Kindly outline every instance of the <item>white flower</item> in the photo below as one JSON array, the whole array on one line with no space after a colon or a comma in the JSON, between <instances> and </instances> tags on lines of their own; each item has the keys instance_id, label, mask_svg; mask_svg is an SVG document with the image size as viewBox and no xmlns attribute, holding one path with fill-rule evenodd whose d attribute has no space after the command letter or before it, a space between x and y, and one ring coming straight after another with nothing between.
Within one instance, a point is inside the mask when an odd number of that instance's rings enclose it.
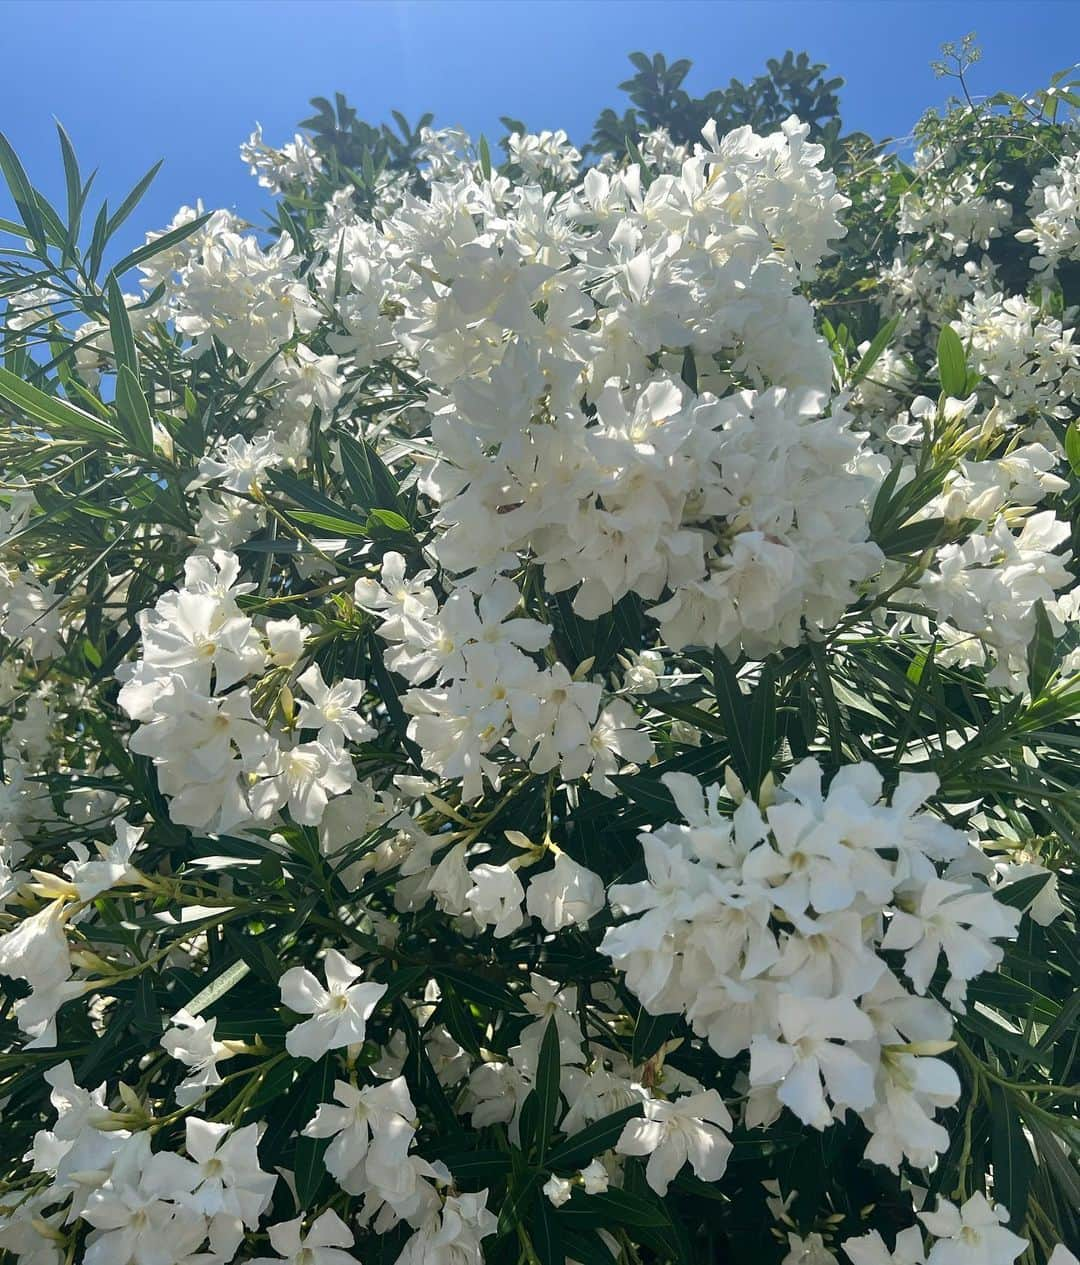
<instances>
[{"instance_id":1,"label":"white flower","mask_svg":"<svg viewBox=\"0 0 1080 1265\"><path fill-rule=\"evenodd\" d=\"M780 1265L836 1265L836 1256L825 1246L821 1233L812 1233L804 1238L789 1232L787 1238L789 1249Z\"/></svg>"},{"instance_id":2,"label":"white flower","mask_svg":"<svg viewBox=\"0 0 1080 1265\"><path fill-rule=\"evenodd\" d=\"M841 1041L866 1041L874 1034L870 1019L848 998L801 998L788 994L779 996L777 1011L782 1040L776 1040L757 1034L750 1044L750 1082L752 1086L778 1085L778 1099L805 1123L821 1130L831 1123L832 1114L826 1101L825 1090L836 1106L848 1106L858 1110L869 1108L875 1099L872 1067Z\"/></svg>"},{"instance_id":3,"label":"white flower","mask_svg":"<svg viewBox=\"0 0 1080 1265\"><path fill-rule=\"evenodd\" d=\"M365 1037L366 1023L388 987L383 983L357 983L364 971L351 963L336 950L328 949L324 964L326 987L322 986L314 975L301 967L294 967L284 973L279 981L282 1003L295 1012L314 1016L291 1028L286 1037L286 1048L293 1057L319 1058L329 1050L362 1043Z\"/></svg>"},{"instance_id":4,"label":"white flower","mask_svg":"<svg viewBox=\"0 0 1080 1265\"><path fill-rule=\"evenodd\" d=\"M543 1194L554 1207L560 1207L570 1199L573 1189L573 1183L569 1180L553 1174L542 1188Z\"/></svg>"},{"instance_id":5,"label":"white flower","mask_svg":"<svg viewBox=\"0 0 1080 1265\"><path fill-rule=\"evenodd\" d=\"M1008 1221L1008 1212L1002 1205L992 1206L981 1192L976 1192L959 1208L941 1197L934 1212L923 1212L918 1215L928 1231L936 1238L927 1258L927 1265L1009 1265L1027 1248L1027 1242L1010 1231L1004 1223Z\"/></svg>"},{"instance_id":6,"label":"white flower","mask_svg":"<svg viewBox=\"0 0 1080 1265\"><path fill-rule=\"evenodd\" d=\"M265 629L269 650L269 661L277 667L292 667L301 657L309 630L303 625L298 617L294 616L284 620L268 620Z\"/></svg>"},{"instance_id":7,"label":"white flower","mask_svg":"<svg viewBox=\"0 0 1080 1265\"><path fill-rule=\"evenodd\" d=\"M687 1160L698 1178L706 1182L719 1180L726 1168L732 1145L724 1131L732 1128L731 1116L715 1089L680 1098L672 1102L649 1098L644 1104L644 1118L628 1120L615 1146L617 1152L628 1155L649 1155L645 1177L651 1188L662 1197Z\"/></svg>"},{"instance_id":8,"label":"white flower","mask_svg":"<svg viewBox=\"0 0 1080 1265\"><path fill-rule=\"evenodd\" d=\"M317 740L273 750L260 767L260 772L264 775L251 791L250 802L256 817L265 819L278 809L287 806L293 819L302 825L318 825L321 821L330 797L348 792L356 777L352 761L343 748Z\"/></svg>"},{"instance_id":9,"label":"white flower","mask_svg":"<svg viewBox=\"0 0 1080 1265\"><path fill-rule=\"evenodd\" d=\"M586 1194L602 1193L608 1189L610 1182L610 1176L601 1159L597 1158L589 1163L580 1173L583 1188Z\"/></svg>"},{"instance_id":10,"label":"white flower","mask_svg":"<svg viewBox=\"0 0 1080 1265\"><path fill-rule=\"evenodd\" d=\"M918 1227L913 1226L897 1233L893 1252L888 1250L879 1232L875 1230L863 1236L845 1239L842 1249L853 1265L924 1265L925 1259L922 1235Z\"/></svg>"},{"instance_id":11,"label":"white flower","mask_svg":"<svg viewBox=\"0 0 1080 1265\"><path fill-rule=\"evenodd\" d=\"M905 971L918 993L925 995L942 950L953 980L961 985L1001 962L1003 950L991 942L994 937L1015 937L1021 911L996 901L990 892L933 878L918 893L909 911L902 908L893 914L882 942L883 949L906 950Z\"/></svg>"},{"instance_id":12,"label":"white flower","mask_svg":"<svg viewBox=\"0 0 1080 1265\"><path fill-rule=\"evenodd\" d=\"M398 1265L425 1265L445 1261L449 1265L482 1265L483 1258L481 1240L495 1232L498 1219L486 1209L487 1190L476 1193L447 1196L440 1212L434 1213L408 1241L398 1258Z\"/></svg>"},{"instance_id":13,"label":"white flower","mask_svg":"<svg viewBox=\"0 0 1080 1265\"><path fill-rule=\"evenodd\" d=\"M365 1164L369 1181L381 1171L389 1172L403 1164L415 1131L415 1112L403 1076L363 1090L340 1080L334 1083L334 1098L339 1105L321 1104L311 1121L303 1129L304 1136L333 1139L323 1155L326 1168L344 1189L354 1194L362 1193L365 1188L364 1175L358 1170Z\"/></svg>"},{"instance_id":14,"label":"white flower","mask_svg":"<svg viewBox=\"0 0 1080 1265\"><path fill-rule=\"evenodd\" d=\"M87 1265L171 1265L197 1249L207 1234L207 1220L197 1211L172 1201L189 1194L199 1176L193 1165L168 1151L151 1154L149 1133L137 1133L124 1140L105 1181L90 1193L81 1216L93 1227L83 1259Z\"/></svg>"},{"instance_id":15,"label":"white flower","mask_svg":"<svg viewBox=\"0 0 1080 1265\"><path fill-rule=\"evenodd\" d=\"M347 1249L354 1245L354 1234L332 1209L326 1209L310 1226L305 1234L303 1230L304 1216L270 1226L268 1232L272 1248L279 1255L272 1257L259 1257L252 1260L251 1265L356 1265L357 1259Z\"/></svg>"},{"instance_id":16,"label":"white flower","mask_svg":"<svg viewBox=\"0 0 1080 1265\"><path fill-rule=\"evenodd\" d=\"M525 897L525 891L514 870L508 865L495 865L481 863L469 871L473 884L464 897L469 911L480 925L494 924L493 934L497 938L503 938L519 928L525 922L520 907Z\"/></svg>"},{"instance_id":17,"label":"white flower","mask_svg":"<svg viewBox=\"0 0 1080 1265\"><path fill-rule=\"evenodd\" d=\"M537 876L530 875L526 900L528 914L539 919L547 931L554 932L571 925L587 926L590 919L604 907L605 895L603 883L599 876L576 862L563 851L559 851L552 870Z\"/></svg>"},{"instance_id":18,"label":"white flower","mask_svg":"<svg viewBox=\"0 0 1080 1265\"><path fill-rule=\"evenodd\" d=\"M337 681L331 686L327 685L317 664L312 664L298 679L298 684L303 688L311 702L299 700L298 729L318 729L318 742L325 746L341 747L346 741L362 742L374 736L376 731L359 716L356 710L364 695L366 687L363 681L345 678Z\"/></svg>"},{"instance_id":19,"label":"white flower","mask_svg":"<svg viewBox=\"0 0 1080 1265\"><path fill-rule=\"evenodd\" d=\"M192 1073L176 1088L176 1100L182 1106L188 1106L197 1101L210 1089L223 1083L217 1068L217 1063L232 1056L232 1051L215 1037L217 1018L207 1020L200 1016L194 1016L183 1008L172 1017L172 1026L161 1036L161 1044L168 1054L192 1069Z\"/></svg>"},{"instance_id":20,"label":"white flower","mask_svg":"<svg viewBox=\"0 0 1080 1265\"><path fill-rule=\"evenodd\" d=\"M244 1228L255 1229L270 1202L278 1177L259 1168L257 1152L258 1126L252 1124L236 1130L230 1125L189 1117L185 1123L187 1153L198 1169L191 1193L183 1195L180 1201L209 1219L208 1231L212 1250L226 1259L236 1253L242 1240Z\"/></svg>"}]
</instances>

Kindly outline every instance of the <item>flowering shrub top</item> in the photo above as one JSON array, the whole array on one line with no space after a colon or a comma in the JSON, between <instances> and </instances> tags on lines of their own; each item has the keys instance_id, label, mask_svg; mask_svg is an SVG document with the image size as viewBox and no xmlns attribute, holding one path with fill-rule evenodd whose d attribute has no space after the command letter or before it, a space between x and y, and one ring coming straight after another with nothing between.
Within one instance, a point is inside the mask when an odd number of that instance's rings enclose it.
<instances>
[{"instance_id":1,"label":"flowering shrub top","mask_svg":"<svg viewBox=\"0 0 1080 1265\"><path fill-rule=\"evenodd\" d=\"M1079 380L1062 272L1077 255L1074 131L1040 115L1023 130L1058 156L1030 179L1022 220L990 172L939 149L837 178L796 117L768 135L707 124L692 147L656 130L588 168L563 132L511 132L503 165L459 131L406 130L412 161L344 167L335 145L298 137L277 151L256 130L242 156L277 201L273 230L261 235L229 212L189 208L101 277L105 247L136 199L80 234L87 191L65 136L66 220L38 194L4 141L0 160L21 217L2 260L0 691L5 703L0 925L5 1130L0 1249L28 1265L401 1262L407 1265L750 1259L951 1265L1045 1259L1073 1225L1071 932L1080 672L1072 546L1080 441L1071 422ZM864 344L828 318L831 250L876 206L895 242L845 259L881 300L881 332ZM1007 238L1029 254L1032 295L1000 288L991 243ZM992 114L942 123L976 139Z\"/></svg>"}]
</instances>

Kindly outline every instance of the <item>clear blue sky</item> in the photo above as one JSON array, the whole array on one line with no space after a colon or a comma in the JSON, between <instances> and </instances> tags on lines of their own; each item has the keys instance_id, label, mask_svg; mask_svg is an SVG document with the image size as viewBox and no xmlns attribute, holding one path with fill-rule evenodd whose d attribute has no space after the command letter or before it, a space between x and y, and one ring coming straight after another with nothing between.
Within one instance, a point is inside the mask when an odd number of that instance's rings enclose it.
<instances>
[{"instance_id":1,"label":"clear blue sky","mask_svg":"<svg viewBox=\"0 0 1080 1265\"><path fill-rule=\"evenodd\" d=\"M343 90L364 118L383 119L395 107L411 118L432 109L438 122L498 136L500 113L522 118L531 128L565 127L575 140L585 140L601 107L626 105L615 86L630 74L625 54L636 49L694 60L688 87L699 92L759 73L768 57L803 48L847 80L841 101L845 123L878 136L905 134L925 107L942 101L948 87L929 70L941 43L975 29L985 54L972 79L977 90L1028 90L1080 56L1080 0L568 0L307 0L81 0L0 0L0 26L7 48L0 91L0 123L43 193L62 200L63 183L52 120L60 118L72 137L84 169L100 168L97 187L114 204L158 157L166 166L118 245L127 246L198 198L252 215L262 202L236 151L258 119L269 143L282 143L309 112L308 98Z\"/></svg>"}]
</instances>

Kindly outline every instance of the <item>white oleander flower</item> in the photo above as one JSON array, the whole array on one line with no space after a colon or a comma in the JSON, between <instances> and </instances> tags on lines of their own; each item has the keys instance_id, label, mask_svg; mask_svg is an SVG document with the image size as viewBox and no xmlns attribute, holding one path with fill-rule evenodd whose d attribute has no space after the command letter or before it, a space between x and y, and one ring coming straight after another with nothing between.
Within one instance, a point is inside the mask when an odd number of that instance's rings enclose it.
<instances>
[{"instance_id":1,"label":"white oleander flower","mask_svg":"<svg viewBox=\"0 0 1080 1265\"><path fill-rule=\"evenodd\" d=\"M311 1018L291 1028L286 1036L286 1048L292 1056L318 1059L329 1050L363 1043L367 1021L387 989L385 984L370 982L360 983L364 969L351 963L336 950L328 949L324 960L325 988L312 973L301 967L294 967L284 973L279 980L282 1003L298 1014L310 1014Z\"/></svg>"}]
</instances>

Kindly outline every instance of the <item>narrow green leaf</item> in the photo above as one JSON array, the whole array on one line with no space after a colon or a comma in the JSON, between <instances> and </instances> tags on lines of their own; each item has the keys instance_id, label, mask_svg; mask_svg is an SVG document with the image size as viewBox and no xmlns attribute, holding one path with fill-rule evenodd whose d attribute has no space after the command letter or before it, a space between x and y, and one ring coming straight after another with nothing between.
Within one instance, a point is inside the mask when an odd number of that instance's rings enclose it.
<instances>
[{"instance_id":1,"label":"narrow green leaf","mask_svg":"<svg viewBox=\"0 0 1080 1265\"><path fill-rule=\"evenodd\" d=\"M300 506L300 510L289 510L299 521L311 523L325 530L349 537L366 537L368 533L366 522L304 482L284 472L272 470L268 474L272 484Z\"/></svg>"},{"instance_id":2,"label":"narrow green leaf","mask_svg":"<svg viewBox=\"0 0 1080 1265\"><path fill-rule=\"evenodd\" d=\"M944 393L955 398L964 398L968 375L964 348L959 336L951 326L947 324L942 327L938 342L938 376Z\"/></svg>"},{"instance_id":3,"label":"narrow green leaf","mask_svg":"<svg viewBox=\"0 0 1080 1265\"><path fill-rule=\"evenodd\" d=\"M46 234L34 192L26 173L15 151L4 134L0 131L0 169L7 183L28 235L34 242L38 250L44 254L46 247Z\"/></svg>"},{"instance_id":4,"label":"narrow green leaf","mask_svg":"<svg viewBox=\"0 0 1080 1265\"><path fill-rule=\"evenodd\" d=\"M750 793L756 793L757 788L753 783L753 771L755 767L755 758L750 743L751 728L749 701L742 691L734 668L722 651L718 649L713 656L714 690L719 713L730 748L732 766Z\"/></svg>"},{"instance_id":5,"label":"narrow green leaf","mask_svg":"<svg viewBox=\"0 0 1080 1265\"><path fill-rule=\"evenodd\" d=\"M900 320L899 314L888 322L880 329L859 361L852 373L848 385L854 387L867 376L892 339Z\"/></svg>"},{"instance_id":6,"label":"narrow green leaf","mask_svg":"<svg viewBox=\"0 0 1080 1265\"><path fill-rule=\"evenodd\" d=\"M1043 600L1039 599L1034 603L1035 630L1027 647L1028 685L1032 700L1041 696L1054 671L1056 663L1056 641Z\"/></svg>"},{"instance_id":7,"label":"narrow green leaf","mask_svg":"<svg viewBox=\"0 0 1080 1265\"><path fill-rule=\"evenodd\" d=\"M122 441L124 437L117 429L65 401L41 391L5 369L0 367L0 397L59 436L69 433L85 438L113 441Z\"/></svg>"},{"instance_id":8,"label":"narrow green leaf","mask_svg":"<svg viewBox=\"0 0 1080 1265\"><path fill-rule=\"evenodd\" d=\"M197 994L185 1003L185 1008L192 1014L197 1016L222 998L238 983L250 973L250 966L244 960L236 960Z\"/></svg>"},{"instance_id":9,"label":"narrow green leaf","mask_svg":"<svg viewBox=\"0 0 1080 1265\"><path fill-rule=\"evenodd\" d=\"M523 1007L519 1000L505 988L474 972L455 967L436 967L435 972L436 978L449 980L462 996L493 1009L515 1014L522 1013Z\"/></svg>"},{"instance_id":10,"label":"narrow green leaf","mask_svg":"<svg viewBox=\"0 0 1080 1265\"><path fill-rule=\"evenodd\" d=\"M612 1188L606 1191L587 1196L576 1189L569 1204L559 1211L561 1215L574 1228L580 1226L628 1226L642 1228L659 1228L668 1226L669 1222L662 1209L624 1190Z\"/></svg>"},{"instance_id":11,"label":"narrow green leaf","mask_svg":"<svg viewBox=\"0 0 1080 1265\"><path fill-rule=\"evenodd\" d=\"M396 480L370 444L341 433L339 440L342 463L348 487L354 499L353 504L368 511L378 509L391 510L404 519L404 507ZM405 530L409 530L409 523L405 520Z\"/></svg>"},{"instance_id":12,"label":"narrow green leaf","mask_svg":"<svg viewBox=\"0 0 1080 1265\"><path fill-rule=\"evenodd\" d=\"M200 229L209 219L211 213L206 213L189 222L159 236L132 251L118 262L113 270L117 276L121 276L130 269L173 247Z\"/></svg>"},{"instance_id":13,"label":"narrow green leaf","mask_svg":"<svg viewBox=\"0 0 1080 1265\"><path fill-rule=\"evenodd\" d=\"M534 1091L537 1101L536 1131L534 1141L538 1159L542 1163L554 1128L559 1109L561 1068L559 1032L554 1017L549 1020L540 1048L537 1076Z\"/></svg>"},{"instance_id":14,"label":"narrow green leaf","mask_svg":"<svg viewBox=\"0 0 1080 1265\"><path fill-rule=\"evenodd\" d=\"M301 1131L296 1142L294 1167L298 1204L302 1209L312 1206L326 1175L323 1156L332 1139L307 1137ZM332 1098L335 1063L333 1054L326 1054L321 1058L305 1086L310 1114L309 1118L313 1117L320 1104L330 1102ZM302 1121L301 1130L308 1122Z\"/></svg>"},{"instance_id":15,"label":"narrow green leaf","mask_svg":"<svg viewBox=\"0 0 1080 1265\"><path fill-rule=\"evenodd\" d=\"M635 1025L632 1046L632 1059L635 1065L643 1063L655 1053L670 1036L679 1020L679 1016L674 1014L651 1015L643 1008L639 1010Z\"/></svg>"},{"instance_id":16,"label":"narrow green leaf","mask_svg":"<svg viewBox=\"0 0 1080 1265\"><path fill-rule=\"evenodd\" d=\"M163 161L159 160L136 184L125 198L114 215L107 221L106 237L111 238L135 208L160 169Z\"/></svg>"},{"instance_id":17,"label":"narrow green leaf","mask_svg":"<svg viewBox=\"0 0 1080 1265\"><path fill-rule=\"evenodd\" d=\"M634 1104L594 1122L574 1135L550 1152L546 1160L549 1167L561 1170L579 1170L587 1165L593 1158L614 1146L621 1135L627 1121L642 1116L642 1104Z\"/></svg>"},{"instance_id":18,"label":"narrow green leaf","mask_svg":"<svg viewBox=\"0 0 1080 1265\"><path fill-rule=\"evenodd\" d=\"M566 1256L562 1241L561 1231L554 1208L542 1191L537 1197L533 1206L534 1210L528 1228L539 1265L565 1265Z\"/></svg>"},{"instance_id":19,"label":"narrow green leaf","mask_svg":"<svg viewBox=\"0 0 1080 1265\"><path fill-rule=\"evenodd\" d=\"M82 183L80 170L74 148L64 127L57 120L56 125L65 173L68 213L69 231L76 221L81 210ZM77 230L73 236L77 237Z\"/></svg>"},{"instance_id":20,"label":"narrow green leaf","mask_svg":"<svg viewBox=\"0 0 1080 1265\"><path fill-rule=\"evenodd\" d=\"M139 362L129 317L115 273L111 273L106 286L110 330L117 367L116 402L119 419L135 450L148 455L153 452L153 437L151 416L139 379Z\"/></svg>"}]
</instances>

